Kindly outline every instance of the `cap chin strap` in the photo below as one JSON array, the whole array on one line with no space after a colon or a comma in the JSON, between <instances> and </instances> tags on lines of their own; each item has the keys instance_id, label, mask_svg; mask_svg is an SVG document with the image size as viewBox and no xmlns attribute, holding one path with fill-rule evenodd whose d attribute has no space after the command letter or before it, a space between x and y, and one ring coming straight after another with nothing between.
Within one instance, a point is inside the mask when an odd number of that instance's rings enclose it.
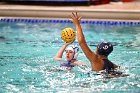
<instances>
[{"instance_id":1,"label":"cap chin strap","mask_svg":"<svg viewBox=\"0 0 140 93\"><path fill-rule=\"evenodd\" d=\"M77 54L76 52L71 60L68 60L68 64L70 65L72 60L76 60L77 56L78 58L78 53Z\"/></svg>"},{"instance_id":2,"label":"cap chin strap","mask_svg":"<svg viewBox=\"0 0 140 93\"><path fill-rule=\"evenodd\" d=\"M71 60L69 60L68 63L69 66L71 64Z\"/></svg>"}]
</instances>

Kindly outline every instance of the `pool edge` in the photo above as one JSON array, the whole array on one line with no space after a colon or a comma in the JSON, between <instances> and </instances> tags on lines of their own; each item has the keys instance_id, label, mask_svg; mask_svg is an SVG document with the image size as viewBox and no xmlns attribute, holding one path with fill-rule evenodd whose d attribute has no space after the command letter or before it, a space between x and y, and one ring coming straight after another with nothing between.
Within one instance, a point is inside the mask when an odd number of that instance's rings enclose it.
<instances>
[{"instance_id":1,"label":"pool edge","mask_svg":"<svg viewBox=\"0 0 140 93\"><path fill-rule=\"evenodd\" d=\"M42 18L58 18L56 19L63 18L70 18L71 12L74 12L75 10L74 9L68 10L50 10L52 9L48 10L50 9L46 10L33 10L29 9L31 10L24 9L26 10L20 9L0 9L0 16L3 17L32 17L37 18L35 17ZM109 10L111 11L97 10L89 11L81 10L77 10L75 11L79 12L81 16L83 16L84 19L107 19L122 20L140 20L140 11L113 11Z\"/></svg>"}]
</instances>

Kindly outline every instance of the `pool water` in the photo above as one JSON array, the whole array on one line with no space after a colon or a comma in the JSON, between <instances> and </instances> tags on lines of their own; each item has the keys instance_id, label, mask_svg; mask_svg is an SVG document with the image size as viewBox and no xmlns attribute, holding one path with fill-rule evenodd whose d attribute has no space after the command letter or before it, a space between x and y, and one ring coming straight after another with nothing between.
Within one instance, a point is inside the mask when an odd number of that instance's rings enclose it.
<instances>
[{"instance_id":1,"label":"pool water","mask_svg":"<svg viewBox=\"0 0 140 93\"><path fill-rule=\"evenodd\" d=\"M96 46L99 42L104 41L108 41L112 42L114 46L114 50L109 57L111 61L123 67L122 71L130 75L126 77L112 78L110 79L102 78L102 76L98 75L93 71L89 71L90 69L90 63L87 59L80 48L79 58L77 59L84 61L88 67L88 71L84 71L78 67L75 67L71 72L54 70L53 69L57 68L61 64L53 59L53 58L63 43L62 39L61 41L60 33L64 27L73 27L75 30L75 26L71 23L33 23L5 22L1 22L0 25L0 84L0 93L98 93L96 92L107 93L139 93L140 91L140 25L104 25L86 24L82 24L84 34L88 44L91 49L95 51ZM73 43L78 44L77 40Z\"/></svg>"}]
</instances>

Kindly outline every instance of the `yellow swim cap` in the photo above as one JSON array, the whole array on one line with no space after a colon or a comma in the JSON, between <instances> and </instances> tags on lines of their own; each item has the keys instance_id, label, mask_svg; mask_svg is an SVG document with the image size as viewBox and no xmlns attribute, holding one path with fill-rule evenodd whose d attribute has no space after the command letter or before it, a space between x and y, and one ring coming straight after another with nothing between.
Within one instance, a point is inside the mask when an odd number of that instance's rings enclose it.
<instances>
[{"instance_id":1,"label":"yellow swim cap","mask_svg":"<svg viewBox=\"0 0 140 93\"><path fill-rule=\"evenodd\" d=\"M74 41L76 37L76 35L75 31L71 28L66 28L62 30L61 35L62 40L67 43Z\"/></svg>"}]
</instances>

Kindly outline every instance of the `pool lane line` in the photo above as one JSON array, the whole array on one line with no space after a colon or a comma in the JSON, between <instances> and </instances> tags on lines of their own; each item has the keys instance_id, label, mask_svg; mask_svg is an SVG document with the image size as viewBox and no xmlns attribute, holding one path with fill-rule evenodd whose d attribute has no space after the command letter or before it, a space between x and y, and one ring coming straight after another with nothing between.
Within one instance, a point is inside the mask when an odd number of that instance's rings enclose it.
<instances>
[{"instance_id":1,"label":"pool lane line","mask_svg":"<svg viewBox=\"0 0 140 93\"><path fill-rule=\"evenodd\" d=\"M64 19L59 20L55 19L24 19L20 18L22 19L18 18L0 18L0 22L6 22L10 23L11 22L16 22L31 23L72 23L72 21L68 20L62 20ZM81 20L81 24L89 24L104 25L140 25L140 21L117 21L115 20L116 21L111 20L113 21L107 20L108 21L102 20L104 21L100 20Z\"/></svg>"}]
</instances>

